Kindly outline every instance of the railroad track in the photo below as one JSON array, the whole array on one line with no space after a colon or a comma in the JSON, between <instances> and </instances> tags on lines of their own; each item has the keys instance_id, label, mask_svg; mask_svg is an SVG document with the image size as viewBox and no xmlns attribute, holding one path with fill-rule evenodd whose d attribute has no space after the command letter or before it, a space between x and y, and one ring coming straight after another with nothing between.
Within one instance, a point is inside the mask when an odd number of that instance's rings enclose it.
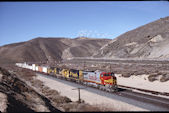
<instances>
[{"instance_id":1,"label":"railroad track","mask_svg":"<svg viewBox=\"0 0 169 113\"><path fill-rule=\"evenodd\" d=\"M132 91L132 89L144 92L149 93L156 95L158 95L169 96L169 93L165 92L160 92L149 90L137 88L126 86L122 85L118 85L118 87L124 88L127 89L131 89Z\"/></svg>"},{"instance_id":2,"label":"railroad track","mask_svg":"<svg viewBox=\"0 0 169 113\"><path fill-rule=\"evenodd\" d=\"M121 101L125 101L127 103L135 105L140 107L145 108L151 111L169 111L169 99L164 98L150 95L145 94L136 92L134 92L128 88L127 89L120 87L118 92L109 92L102 90L99 89L95 87L88 86L81 84L76 83L76 82L69 81L65 80L62 78L60 78L50 75L47 76L43 74L43 76L47 77L51 79L55 79L60 81L61 82L68 83L69 85L73 84L77 86L77 84L78 84L79 87L82 86L86 87L86 89L89 89L87 90L95 93L97 94L101 94L97 92L102 92L102 96L105 96L113 99L115 97L113 96L118 96L119 100ZM43 73L38 73L41 74ZM84 88L83 90L85 90Z\"/></svg>"},{"instance_id":3,"label":"railroad track","mask_svg":"<svg viewBox=\"0 0 169 113\"><path fill-rule=\"evenodd\" d=\"M156 95L161 93L162 92L158 92L146 90L135 88L119 85L118 86L118 91L114 92L109 92L103 89L102 90L97 88L98 87L91 86L87 86L83 84L78 83L74 81L74 82L69 80L63 79L65 78L58 77L51 75L47 75L43 73L46 77L49 77L57 79L64 81L71 82L69 83L80 84L78 85L83 86L87 88L90 88L104 92L110 95L115 95L126 98L133 100L138 101L142 103L145 103L152 106L152 105L155 106L160 107L163 112L163 110L165 111L169 111L169 99L164 98L156 96L146 94L132 91L132 89L137 90L135 89L140 90L147 92L156 94ZM37 73L42 74L42 73L37 72Z\"/></svg>"},{"instance_id":4,"label":"railroad track","mask_svg":"<svg viewBox=\"0 0 169 113\"><path fill-rule=\"evenodd\" d=\"M169 96L169 93L165 92L160 92L149 90L143 89L132 87L121 85L117 85L118 88L117 91L121 91L126 90L132 91L133 89L136 90L143 92L150 93L151 94L158 95ZM58 74L57 75L57 76L46 74L49 76L54 77L59 79L68 81L78 83L76 84L80 84L86 86L85 84L79 83L75 81L72 81L69 79L62 78L62 76ZM97 89L109 92L110 91L103 89L105 88L100 89L94 86L91 86L87 85L90 87L97 88ZM46 75L45 73L36 72L38 73Z\"/></svg>"}]
</instances>

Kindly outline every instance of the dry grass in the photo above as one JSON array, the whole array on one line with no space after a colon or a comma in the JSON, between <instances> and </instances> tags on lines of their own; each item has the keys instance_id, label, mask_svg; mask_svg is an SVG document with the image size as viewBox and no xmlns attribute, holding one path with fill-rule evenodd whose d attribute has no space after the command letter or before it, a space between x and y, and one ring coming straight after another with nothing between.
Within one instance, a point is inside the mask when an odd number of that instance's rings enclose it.
<instances>
[{"instance_id":1,"label":"dry grass","mask_svg":"<svg viewBox=\"0 0 169 113\"><path fill-rule=\"evenodd\" d=\"M127 73L122 73L122 77L126 77L127 78L131 76L131 73L129 73L125 72Z\"/></svg>"},{"instance_id":2,"label":"dry grass","mask_svg":"<svg viewBox=\"0 0 169 113\"><path fill-rule=\"evenodd\" d=\"M152 73L154 74L150 74L148 78L150 82L152 82L159 79L156 78L159 76L157 73Z\"/></svg>"}]
</instances>

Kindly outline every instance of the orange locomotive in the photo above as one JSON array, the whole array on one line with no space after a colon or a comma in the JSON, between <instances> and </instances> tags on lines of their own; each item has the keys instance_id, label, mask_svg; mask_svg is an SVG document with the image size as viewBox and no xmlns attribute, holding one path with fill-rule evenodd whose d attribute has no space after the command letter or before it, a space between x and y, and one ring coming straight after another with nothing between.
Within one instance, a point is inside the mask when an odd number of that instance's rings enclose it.
<instances>
[{"instance_id":1,"label":"orange locomotive","mask_svg":"<svg viewBox=\"0 0 169 113\"><path fill-rule=\"evenodd\" d=\"M117 83L116 78L114 74L115 73L109 72L103 72L96 70L95 72L87 71L83 71L83 81L85 84L95 86L101 89L104 89L110 91L113 90L111 89L116 90L117 88Z\"/></svg>"}]
</instances>

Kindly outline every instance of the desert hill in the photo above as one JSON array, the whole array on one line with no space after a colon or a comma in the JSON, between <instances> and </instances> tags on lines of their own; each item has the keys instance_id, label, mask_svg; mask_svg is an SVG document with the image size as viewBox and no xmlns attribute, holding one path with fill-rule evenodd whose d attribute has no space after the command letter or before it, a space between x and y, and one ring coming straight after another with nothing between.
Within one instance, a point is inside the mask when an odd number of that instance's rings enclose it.
<instances>
[{"instance_id":1,"label":"desert hill","mask_svg":"<svg viewBox=\"0 0 169 113\"><path fill-rule=\"evenodd\" d=\"M0 63L23 62L28 62L33 61L31 62L50 61L60 61L63 59L65 59L73 57L87 57L92 56L96 58L137 58L164 59L168 59L169 57L169 17L165 17L150 23L137 28L133 30L127 32L112 40L108 39L98 39L83 37L78 37L73 39L60 37L47 37L49 38L40 37L24 42L17 43L5 45L0 47Z\"/></svg>"},{"instance_id":2,"label":"desert hill","mask_svg":"<svg viewBox=\"0 0 169 113\"><path fill-rule=\"evenodd\" d=\"M34 39L33 39L26 42L22 42L18 43L10 44L0 47L0 62L2 63L21 62L31 62L48 61L60 61L60 60L72 57L84 57L91 56L96 50L100 49L101 46L106 44L111 39L95 39L83 37L78 37L74 39L57 37L55 38L47 38L39 37Z\"/></svg>"},{"instance_id":3,"label":"desert hill","mask_svg":"<svg viewBox=\"0 0 169 113\"><path fill-rule=\"evenodd\" d=\"M168 59L169 57L169 17L164 17L166 18L160 18L160 19L150 23L137 28L133 30L127 32L119 36L103 46L102 48L93 55L94 57L111 58L142 58L161 59Z\"/></svg>"}]
</instances>

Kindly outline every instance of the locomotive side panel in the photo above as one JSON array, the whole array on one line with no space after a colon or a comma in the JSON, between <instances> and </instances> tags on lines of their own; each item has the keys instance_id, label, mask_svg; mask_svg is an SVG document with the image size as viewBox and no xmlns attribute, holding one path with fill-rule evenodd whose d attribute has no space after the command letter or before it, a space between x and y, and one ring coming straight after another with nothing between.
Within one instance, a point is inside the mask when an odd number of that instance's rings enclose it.
<instances>
[{"instance_id":1,"label":"locomotive side panel","mask_svg":"<svg viewBox=\"0 0 169 113\"><path fill-rule=\"evenodd\" d=\"M62 69L61 75L63 76L61 77L68 78L69 78L69 70L67 69Z\"/></svg>"},{"instance_id":2,"label":"locomotive side panel","mask_svg":"<svg viewBox=\"0 0 169 113\"><path fill-rule=\"evenodd\" d=\"M83 81L84 77L83 75L83 71L79 70L79 80L82 81Z\"/></svg>"},{"instance_id":3,"label":"locomotive side panel","mask_svg":"<svg viewBox=\"0 0 169 113\"><path fill-rule=\"evenodd\" d=\"M71 79L78 80L79 78L79 70L70 69L69 76Z\"/></svg>"},{"instance_id":4,"label":"locomotive side panel","mask_svg":"<svg viewBox=\"0 0 169 113\"><path fill-rule=\"evenodd\" d=\"M47 71L49 71L47 73L52 75L56 75L57 72L55 71L57 71L55 67L49 67Z\"/></svg>"},{"instance_id":5,"label":"locomotive side panel","mask_svg":"<svg viewBox=\"0 0 169 113\"><path fill-rule=\"evenodd\" d=\"M91 72L83 71L83 80L89 82L96 83L97 84L101 84L100 75L100 74L95 72Z\"/></svg>"}]
</instances>

